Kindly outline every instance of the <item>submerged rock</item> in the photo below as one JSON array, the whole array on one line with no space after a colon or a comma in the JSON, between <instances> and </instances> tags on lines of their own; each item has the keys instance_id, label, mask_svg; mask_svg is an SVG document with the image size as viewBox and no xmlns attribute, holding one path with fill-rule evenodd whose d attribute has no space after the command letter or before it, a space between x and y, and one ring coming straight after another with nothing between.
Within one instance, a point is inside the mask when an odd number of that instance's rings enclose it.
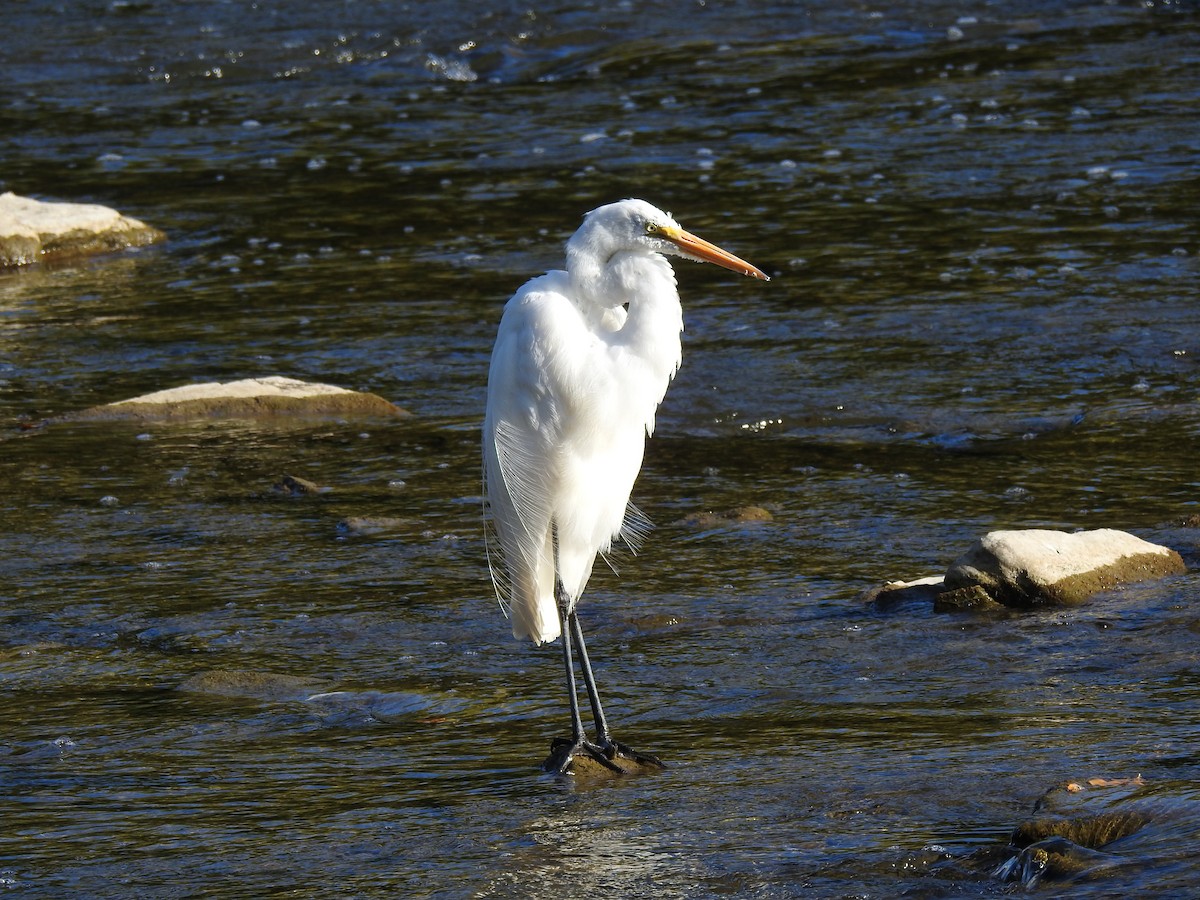
<instances>
[{"instance_id":1,"label":"submerged rock","mask_svg":"<svg viewBox=\"0 0 1200 900\"><path fill-rule=\"evenodd\" d=\"M306 382L281 376L271 376L224 383L210 382L191 384L87 409L64 417L68 421L89 420L173 421L195 419L302 417L404 417L412 414L379 396L326 384Z\"/></svg>"},{"instance_id":2,"label":"submerged rock","mask_svg":"<svg viewBox=\"0 0 1200 900\"><path fill-rule=\"evenodd\" d=\"M329 487L323 487L309 480L302 478L285 474L272 486L276 492L294 496L310 495L324 493L329 491Z\"/></svg>"},{"instance_id":3,"label":"submerged rock","mask_svg":"<svg viewBox=\"0 0 1200 900\"><path fill-rule=\"evenodd\" d=\"M944 588L944 576L931 576L909 581L895 581L867 590L860 598L865 602L870 603L881 609L892 609L905 603L932 603Z\"/></svg>"},{"instance_id":4,"label":"submerged rock","mask_svg":"<svg viewBox=\"0 0 1200 900\"><path fill-rule=\"evenodd\" d=\"M711 511L701 511L688 514L678 523L685 527L697 529L706 529L772 521L773 517L769 510L758 506L743 506L719 512Z\"/></svg>"},{"instance_id":5,"label":"submerged rock","mask_svg":"<svg viewBox=\"0 0 1200 900\"><path fill-rule=\"evenodd\" d=\"M996 869L994 874L1003 880L1019 882L1030 889L1043 881L1069 882L1100 877L1113 868L1144 862L1135 854L1124 855L1105 850L1110 845L1135 835L1151 823L1185 811L1182 807L1143 796L1141 777L1110 780L1098 778L1058 786L1045 793L1035 806L1034 815L1014 828L1009 843L1010 858Z\"/></svg>"},{"instance_id":6,"label":"submerged rock","mask_svg":"<svg viewBox=\"0 0 1200 900\"><path fill-rule=\"evenodd\" d=\"M428 692L378 691L351 691L339 690L311 695L306 701L326 712L332 721L342 717L356 718L364 716L376 721L392 724L400 724L416 720L425 725L443 724L466 707L466 701L450 694Z\"/></svg>"},{"instance_id":7,"label":"submerged rock","mask_svg":"<svg viewBox=\"0 0 1200 900\"><path fill-rule=\"evenodd\" d=\"M211 697L236 698L271 704L305 704L328 722L360 721L366 717L381 722L398 723L415 719L423 724L440 724L464 708L466 702L452 693L338 690L326 682L314 677L255 671L214 669L192 675L178 685L177 690Z\"/></svg>"},{"instance_id":8,"label":"submerged rock","mask_svg":"<svg viewBox=\"0 0 1200 900\"><path fill-rule=\"evenodd\" d=\"M1046 530L995 531L988 534L952 563L944 576L935 576L910 582L892 582L865 592L862 599L882 609L892 608L906 601L931 601L936 611L997 611L1080 604L1097 593L1124 585L1184 573L1187 569L1178 552L1117 530L1104 529L1075 533Z\"/></svg>"},{"instance_id":9,"label":"submerged rock","mask_svg":"<svg viewBox=\"0 0 1200 900\"><path fill-rule=\"evenodd\" d=\"M38 656L50 653L57 653L68 649L66 645L51 641L44 641L0 649L0 663L4 663Z\"/></svg>"},{"instance_id":10,"label":"submerged rock","mask_svg":"<svg viewBox=\"0 0 1200 900\"><path fill-rule=\"evenodd\" d=\"M274 673L233 670L210 670L189 677L178 686L178 690L188 692L228 697L240 697L268 701L304 701L324 689L325 685L317 679Z\"/></svg>"},{"instance_id":11,"label":"submerged rock","mask_svg":"<svg viewBox=\"0 0 1200 900\"><path fill-rule=\"evenodd\" d=\"M1015 829L1011 842L1015 847L1024 848L1051 838L1062 839L1087 848L1096 849L1132 834L1141 829L1150 819L1146 812L1136 810L1114 811L1076 817L1050 816L1037 818L1024 822Z\"/></svg>"},{"instance_id":12,"label":"submerged rock","mask_svg":"<svg viewBox=\"0 0 1200 900\"><path fill-rule=\"evenodd\" d=\"M0 268L17 266L46 261L53 261L147 245L166 239L162 232L136 219L124 216L112 209L94 204L44 202L7 192L0 195Z\"/></svg>"},{"instance_id":13,"label":"submerged rock","mask_svg":"<svg viewBox=\"0 0 1200 900\"><path fill-rule=\"evenodd\" d=\"M1107 870L1123 864L1124 860L1117 856L1075 843L1065 837L1050 837L1026 846L1013 857L998 867L995 873L1001 880L1019 882L1029 890L1043 881L1055 881L1062 882L1095 877Z\"/></svg>"},{"instance_id":14,"label":"submerged rock","mask_svg":"<svg viewBox=\"0 0 1200 900\"><path fill-rule=\"evenodd\" d=\"M398 517L372 516L349 516L339 521L336 526L338 532L345 535L370 536L384 534L396 531L411 525L411 520Z\"/></svg>"}]
</instances>

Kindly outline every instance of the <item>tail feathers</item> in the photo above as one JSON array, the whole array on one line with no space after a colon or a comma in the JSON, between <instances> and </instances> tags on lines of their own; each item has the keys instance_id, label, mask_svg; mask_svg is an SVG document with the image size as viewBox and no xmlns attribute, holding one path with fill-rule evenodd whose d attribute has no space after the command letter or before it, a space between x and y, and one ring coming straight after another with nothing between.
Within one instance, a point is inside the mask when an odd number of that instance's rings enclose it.
<instances>
[{"instance_id":1,"label":"tail feathers","mask_svg":"<svg viewBox=\"0 0 1200 900\"><path fill-rule=\"evenodd\" d=\"M560 636L561 628L554 595L553 574L551 570L549 579L537 577L535 573L523 573L514 580L509 598L509 607L514 637L519 640L528 639L539 645L552 641Z\"/></svg>"},{"instance_id":2,"label":"tail feathers","mask_svg":"<svg viewBox=\"0 0 1200 900\"><path fill-rule=\"evenodd\" d=\"M561 631L555 594L555 578L553 564L553 546L548 534L542 560L527 560L519 553L506 553L492 521L488 518L485 522L485 549L494 589L502 612L511 619L514 638L521 640L530 640L539 645L552 641L560 636Z\"/></svg>"}]
</instances>

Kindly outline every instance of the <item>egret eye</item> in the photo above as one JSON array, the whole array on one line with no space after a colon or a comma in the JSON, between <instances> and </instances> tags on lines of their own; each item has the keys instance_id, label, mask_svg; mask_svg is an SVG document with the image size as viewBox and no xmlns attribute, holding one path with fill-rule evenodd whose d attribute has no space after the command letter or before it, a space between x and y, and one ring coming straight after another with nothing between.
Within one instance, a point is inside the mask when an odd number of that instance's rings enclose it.
<instances>
[{"instance_id":1,"label":"egret eye","mask_svg":"<svg viewBox=\"0 0 1200 900\"><path fill-rule=\"evenodd\" d=\"M658 234L660 230L660 226L652 222L648 222L645 227L645 233L648 235L654 235Z\"/></svg>"}]
</instances>

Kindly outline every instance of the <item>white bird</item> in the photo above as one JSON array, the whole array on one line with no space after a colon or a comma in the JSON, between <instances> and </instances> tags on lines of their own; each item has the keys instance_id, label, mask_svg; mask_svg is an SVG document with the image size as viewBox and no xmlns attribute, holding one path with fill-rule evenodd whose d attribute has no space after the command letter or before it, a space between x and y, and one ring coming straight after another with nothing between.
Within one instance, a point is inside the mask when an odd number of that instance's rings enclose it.
<instances>
[{"instance_id":1,"label":"white bird","mask_svg":"<svg viewBox=\"0 0 1200 900\"><path fill-rule=\"evenodd\" d=\"M511 616L514 637L543 644L561 636L572 719L572 740L556 740L546 770L567 773L579 752L618 772L618 756L660 766L656 758L638 754L609 737L575 609L598 555L606 553L618 537L634 546L649 524L629 502L658 406L681 362L682 309L668 255L710 263L768 281L758 268L684 230L670 215L641 200L628 199L592 210L566 245L566 267L530 280L506 303L490 363L483 446L487 520L499 543L499 559L489 551L489 564L501 604ZM580 716L571 654L574 640L596 727L596 741L586 739Z\"/></svg>"}]
</instances>

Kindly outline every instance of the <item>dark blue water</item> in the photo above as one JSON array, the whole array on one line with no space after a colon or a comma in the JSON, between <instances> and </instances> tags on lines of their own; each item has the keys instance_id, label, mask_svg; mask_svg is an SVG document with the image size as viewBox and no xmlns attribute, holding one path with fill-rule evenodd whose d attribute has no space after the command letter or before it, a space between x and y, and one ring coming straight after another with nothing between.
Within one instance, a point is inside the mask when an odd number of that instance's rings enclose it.
<instances>
[{"instance_id":1,"label":"dark blue water","mask_svg":"<svg viewBox=\"0 0 1200 900\"><path fill-rule=\"evenodd\" d=\"M1171 546L1200 566L1200 510L1196 236L1200 14L1191 3L583 4L560 6L359 3L26 3L7 8L0 43L0 191L113 206L167 231L169 243L135 253L0 275L0 886L20 896L559 896L962 897L1012 893L993 873L1010 832L1045 791L1075 780L1143 777L1145 785L1094 800L1102 809L1153 808L1151 824L1107 850L1123 863L1079 882L1030 889L1102 897L1187 895L1198 878L1196 576L1101 595L1083 608L991 620L937 616L919 606L879 614L858 598L878 582L939 573L980 534L997 527L1120 528ZM658 525L641 554L593 577L582 613L618 737L669 762L665 773L615 783L558 783L535 769L567 724L556 650L514 644L489 592L481 529L478 447L488 357L503 301L529 276L561 264L562 243L590 207L640 195L774 276L766 285L680 262L686 325L683 367L663 406L634 499ZM399 422L22 425L181 383L279 374L377 392L417 413ZM769 521L696 521L693 513L763 506ZM272 490L284 473L331 488L299 498ZM351 515L395 520L371 534L338 527Z\"/></svg>"}]
</instances>

